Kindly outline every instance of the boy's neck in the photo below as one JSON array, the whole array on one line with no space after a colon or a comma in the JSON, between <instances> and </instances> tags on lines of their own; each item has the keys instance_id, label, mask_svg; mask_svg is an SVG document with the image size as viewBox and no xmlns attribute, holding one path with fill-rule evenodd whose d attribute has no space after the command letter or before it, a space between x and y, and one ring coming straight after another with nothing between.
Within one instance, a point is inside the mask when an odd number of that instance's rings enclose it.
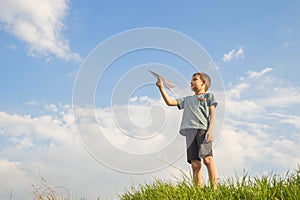
<instances>
[{"instance_id":1,"label":"boy's neck","mask_svg":"<svg viewBox=\"0 0 300 200\"><path fill-rule=\"evenodd\" d=\"M205 91L198 91L193 94L197 95L204 94L207 92Z\"/></svg>"}]
</instances>

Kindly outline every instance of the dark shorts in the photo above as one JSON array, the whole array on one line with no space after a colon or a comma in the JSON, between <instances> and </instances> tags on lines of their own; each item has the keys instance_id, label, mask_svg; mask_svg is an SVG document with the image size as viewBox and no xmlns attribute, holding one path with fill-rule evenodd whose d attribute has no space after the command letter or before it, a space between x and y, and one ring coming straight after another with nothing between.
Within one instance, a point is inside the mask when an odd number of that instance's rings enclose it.
<instances>
[{"instance_id":1,"label":"dark shorts","mask_svg":"<svg viewBox=\"0 0 300 200\"><path fill-rule=\"evenodd\" d=\"M190 164L191 162L191 160L197 160L201 161L201 158L203 158L207 156L213 156L212 151L212 142L206 142L205 138L206 134L206 130L198 129L187 129L183 130L185 135L186 135L187 155L187 160Z\"/></svg>"}]
</instances>

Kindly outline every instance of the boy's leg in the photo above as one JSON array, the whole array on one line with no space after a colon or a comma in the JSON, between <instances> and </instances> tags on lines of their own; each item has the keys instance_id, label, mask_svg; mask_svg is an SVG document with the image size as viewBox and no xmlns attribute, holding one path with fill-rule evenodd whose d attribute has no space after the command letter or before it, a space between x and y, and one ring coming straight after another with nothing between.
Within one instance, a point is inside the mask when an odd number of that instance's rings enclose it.
<instances>
[{"instance_id":1,"label":"boy's leg","mask_svg":"<svg viewBox=\"0 0 300 200\"><path fill-rule=\"evenodd\" d=\"M193 183L196 185L201 186L203 182L202 175L202 164L200 160L191 160L191 164L193 173Z\"/></svg>"},{"instance_id":2,"label":"boy's leg","mask_svg":"<svg viewBox=\"0 0 300 200\"><path fill-rule=\"evenodd\" d=\"M212 156L206 156L203 160L203 161L207 168L210 182L213 186L214 189L217 189L218 185L218 174L216 166Z\"/></svg>"},{"instance_id":3,"label":"boy's leg","mask_svg":"<svg viewBox=\"0 0 300 200\"><path fill-rule=\"evenodd\" d=\"M186 129L185 132L186 137L187 153L187 161L191 164L193 176L193 184L198 185L202 185L202 164L201 159L199 156L199 147L197 143L197 129Z\"/></svg>"}]
</instances>

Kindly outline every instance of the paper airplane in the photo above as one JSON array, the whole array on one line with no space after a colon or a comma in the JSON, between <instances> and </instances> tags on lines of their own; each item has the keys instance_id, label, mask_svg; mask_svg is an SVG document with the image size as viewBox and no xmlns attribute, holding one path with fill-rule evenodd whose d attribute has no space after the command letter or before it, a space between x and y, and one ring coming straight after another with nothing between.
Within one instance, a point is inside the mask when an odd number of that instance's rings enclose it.
<instances>
[{"instance_id":1,"label":"paper airplane","mask_svg":"<svg viewBox=\"0 0 300 200\"><path fill-rule=\"evenodd\" d=\"M161 79L165 87L169 89L170 90L175 87L175 84L168 80L156 73L150 70L149 71L155 78L160 79Z\"/></svg>"}]
</instances>

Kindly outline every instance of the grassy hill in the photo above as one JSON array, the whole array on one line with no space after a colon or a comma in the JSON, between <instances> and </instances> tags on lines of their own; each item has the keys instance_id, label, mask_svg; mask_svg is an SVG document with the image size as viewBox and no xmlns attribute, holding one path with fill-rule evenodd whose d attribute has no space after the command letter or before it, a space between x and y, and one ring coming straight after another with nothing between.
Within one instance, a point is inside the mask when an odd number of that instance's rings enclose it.
<instances>
[{"instance_id":1,"label":"grassy hill","mask_svg":"<svg viewBox=\"0 0 300 200\"><path fill-rule=\"evenodd\" d=\"M123 194L117 196L121 200L203 200L224 200L222 199L231 200L300 200L300 165L294 173L287 173L281 176L277 175L256 177L250 177L246 175L240 178L228 178L226 181L222 180L216 191L211 186L197 187L192 185L190 180L179 180L176 182L169 182L158 180L153 181L153 183L133 186ZM54 187L46 180L42 176L42 186L38 186L33 184L32 199L45 200L73 200L72 196L66 188L62 187ZM97 200L102 200L100 196ZM84 197L82 200L86 200Z\"/></svg>"},{"instance_id":2,"label":"grassy hill","mask_svg":"<svg viewBox=\"0 0 300 200\"><path fill-rule=\"evenodd\" d=\"M218 190L215 190L211 187L207 186L201 187L203 188L193 186L189 181L185 180L174 183L170 182L164 182L160 180L157 180L150 184L140 185L136 187L129 188L131 189L118 197L122 200L194 200L203 199L207 200L224 199L228 199L241 200L239 199L260 200L264 199L267 200L300 200L300 170L298 170L292 174L287 173L283 176L276 176L278 175L257 177L251 178L247 176L242 177L240 180L236 179L229 179L223 183L220 184Z\"/></svg>"}]
</instances>

